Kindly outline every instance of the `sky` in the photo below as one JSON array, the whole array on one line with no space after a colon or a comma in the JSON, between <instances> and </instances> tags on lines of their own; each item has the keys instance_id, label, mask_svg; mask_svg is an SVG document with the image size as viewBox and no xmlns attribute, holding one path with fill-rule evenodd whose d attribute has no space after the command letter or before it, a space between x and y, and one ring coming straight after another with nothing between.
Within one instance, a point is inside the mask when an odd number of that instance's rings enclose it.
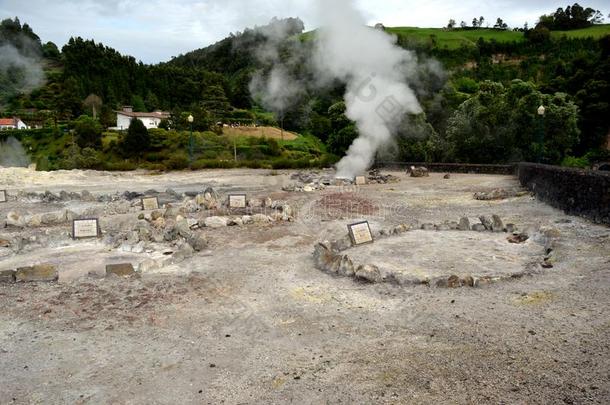
<instances>
[{"instance_id":1,"label":"sky","mask_svg":"<svg viewBox=\"0 0 610 405\"><path fill-rule=\"evenodd\" d=\"M305 23L307 30L316 28L318 11L312 0L0 0L0 19L18 16L22 23L28 23L44 42L53 41L61 48L71 36L80 36L86 39L93 39L146 63L156 63L169 60L174 56L207 46L247 27L266 24L274 17L300 17ZM491 26L499 16L512 27L522 27L526 21L532 26L540 15L549 13L574 1L563 2L542 0L419 0L354 0L370 25L380 22L387 26L443 27L452 18L459 23L463 20L470 24L474 17L483 16ZM610 12L610 0L592 0L579 2L584 6L601 10L606 18Z\"/></svg>"}]
</instances>

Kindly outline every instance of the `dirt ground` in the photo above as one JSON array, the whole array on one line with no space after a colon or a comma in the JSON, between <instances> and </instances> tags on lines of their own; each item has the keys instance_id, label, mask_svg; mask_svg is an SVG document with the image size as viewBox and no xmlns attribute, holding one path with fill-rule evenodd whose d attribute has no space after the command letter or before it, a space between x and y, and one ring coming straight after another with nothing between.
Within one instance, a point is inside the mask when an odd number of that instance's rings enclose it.
<instances>
[{"instance_id":1,"label":"dirt ground","mask_svg":"<svg viewBox=\"0 0 610 405\"><path fill-rule=\"evenodd\" d=\"M219 403L234 404L283 403L308 404L334 403L610 403L610 229L563 213L526 195L498 201L475 201L472 193L500 187L519 189L518 180L509 176L454 174L447 180L440 174L415 179L394 171L400 183L330 188L309 193L283 193L280 188L290 182L290 173L259 170L221 170L164 174L73 172L38 173L20 169L0 169L0 184L10 195L20 191L90 191L94 194L171 188L181 193L212 186L222 194L241 191L251 196L268 195L289 201L297 213L295 222L205 230L210 246L187 261L129 279L86 277L87 272L100 269L114 254L92 242L44 249L17 256L0 256L0 270L33 261L59 260L60 271L72 274L61 283L0 284L0 404L58 403L127 404ZM313 266L313 244L345 236L347 223L367 218L374 230L401 224L438 223L493 214L532 233L542 228L558 234L554 267L533 276L476 287L455 289L363 283L321 272ZM435 239L431 230L424 238L406 238L403 250L394 245L387 254L410 256L421 268L456 267L516 266L513 246L497 261L491 248L477 248L478 238L445 235ZM11 200L0 206L0 217L17 208L34 212L46 209L44 202L21 205ZM351 195L358 204L348 206L332 202L342 200ZM131 252L120 259L138 260ZM12 231L0 228L0 237Z\"/></svg>"}]
</instances>

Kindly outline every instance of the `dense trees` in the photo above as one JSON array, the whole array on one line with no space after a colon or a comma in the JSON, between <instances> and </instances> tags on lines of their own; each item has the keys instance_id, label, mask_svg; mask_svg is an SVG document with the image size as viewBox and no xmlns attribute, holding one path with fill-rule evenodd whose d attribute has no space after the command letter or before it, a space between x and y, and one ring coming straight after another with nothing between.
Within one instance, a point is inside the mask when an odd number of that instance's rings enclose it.
<instances>
[{"instance_id":1,"label":"dense trees","mask_svg":"<svg viewBox=\"0 0 610 405\"><path fill-rule=\"evenodd\" d=\"M121 148L126 157L140 157L149 147L151 142L149 133L142 121L138 119L132 119L130 125L121 145Z\"/></svg>"},{"instance_id":2,"label":"dense trees","mask_svg":"<svg viewBox=\"0 0 610 405\"><path fill-rule=\"evenodd\" d=\"M101 148L102 142L102 128L98 121L87 116L82 116L74 121L74 129L76 142L80 148L92 148L97 149Z\"/></svg>"},{"instance_id":3,"label":"dense trees","mask_svg":"<svg viewBox=\"0 0 610 405\"><path fill-rule=\"evenodd\" d=\"M502 162L519 159L559 162L567 155L581 156L599 147L610 127L610 36L602 40L553 37L543 18L535 30L525 29L525 41L513 42L479 39L474 45L450 50L435 41L418 43L398 34L397 44L416 51L421 60L436 58L451 75L432 79L420 76L415 89L425 112L417 116L405 116L392 151L394 159L484 162ZM0 41L14 41L21 46L32 41L51 68L46 71L47 84L30 93L8 97L8 111L37 111L41 124L56 126L83 114L96 115L100 121L80 118L74 123L79 146L83 149L100 150L98 125L114 126L114 110L125 104L133 105L135 111L167 110L172 112L171 118L163 123L164 127L179 130L190 129L185 117L192 113L194 130L222 132L217 122L279 124L280 114L266 113L263 107L250 93L249 85L256 72L266 72L278 62L261 60L258 50L267 42L269 32L281 32L276 46L291 76L307 82L312 74L308 69L308 35L296 36L303 32L303 23L296 19L277 20L270 25L237 33L210 47L180 56L167 63L146 65L94 41L74 37L59 51L53 43L42 44L30 27L14 19L0 23ZM345 116L344 87L336 83L328 88L305 89L280 113L285 128L314 135L325 143L329 151L341 156L358 134L356 126ZM114 142L125 157L138 157L148 146L146 129L135 120L126 135ZM582 24L583 14L590 24L596 15L575 5L551 15L554 24L569 15L570 24ZM542 103L548 107L543 122L534 111ZM0 104L3 92L3 83L13 83L0 73ZM499 31L508 28L499 17L493 27ZM485 18L473 18L473 27L483 27ZM455 21L451 20L447 27L455 29ZM462 28L473 31L462 22Z\"/></svg>"},{"instance_id":4,"label":"dense trees","mask_svg":"<svg viewBox=\"0 0 610 405\"><path fill-rule=\"evenodd\" d=\"M506 88L502 84L488 81L481 83L479 91L459 106L449 121L447 129L447 141L453 146L453 157L458 161L476 163L495 163L524 160L533 161L542 160L547 162L558 163L569 153L577 142L580 132L577 125L578 110L575 104L567 100L565 94L561 93L550 95L539 92L532 83L515 80ZM546 113L543 118L537 114L537 108L541 105L546 106Z\"/></svg>"},{"instance_id":5,"label":"dense trees","mask_svg":"<svg viewBox=\"0 0 610 405\"><path fill-rule=\"evenodd\" d=\"M568 6L564 9L560 7L553 13L549 15L544 15L540 17L539 25L543 26L550 30L570 30L588 27L594 24L600 24L603 20L603 16L601 12L590 7L584 8L577 3L576 3L571 6Z\"/></svg>"}]
</instances>

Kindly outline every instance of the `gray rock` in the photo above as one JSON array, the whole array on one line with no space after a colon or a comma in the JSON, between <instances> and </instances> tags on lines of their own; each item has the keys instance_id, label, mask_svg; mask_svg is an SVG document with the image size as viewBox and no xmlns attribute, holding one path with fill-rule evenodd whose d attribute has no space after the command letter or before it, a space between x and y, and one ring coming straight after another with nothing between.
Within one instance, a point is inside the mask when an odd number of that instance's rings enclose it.
<instances>
[{"instance_id":1,"label":"gray rock","mask_svg":"<svg viewBox=\"0 0 610 405\"><path fill-rule=\"evenodd\" d=\"M138 271L141 273L150 272L150 271L159 269L161 267L158 262L152 259L148 259L140 263L138 267Z\"/></svg>"},{"instance_id":2,"label":"gray rock","mask_svg":"<svg viewBox=\"0 0 610 405\"><path fill-rule=\"evenodd\" d=\"M410 170L410 176L413 177L429 177L429 172L427 168L423 167L411 167Z\"/></svg>"},{"instance_id":3,"label":"gray rock","mask_svg":"<svg viewBox=\"0 0 610 405\"><path fill-rule=\"evenodd\" d=\"M181 219L176 221L175 226L174 224L174 229L177 235L186 238L190 237L191 233L189 224L187 220L183 218Z\"/></svg>"},{"instance_id":4,"label":"gray rock","mask_svg":"<svg viewBox=\"0 0 610 405\"><path fill-rule=\"evenodd\" d=\"M188 243L183 243L179 249L172 257L172 262L174 263L178 263L187 259L193 256L195 251L194 250L192 246Z\"/></svg>"},{"instance_id":5,"label":"gray rock","mask_svg":"<svg viewBox=\"0 0 610 405\"><path fill-rule=\"evenodd\" d=\"M229 225L232 226L243 226L244 224L243 220L241 217L231 218Z\"/></svg>"},{"instance_id":6,"label":"gray rock","mask_svg":"<svg viewBox=\"0 0 610 405\"><path fill-rule=\"evenodd\" d=\"M345 276L352 276L355 274L354 270L354 266L352 260L346 255L344 255L341 260L339 267L338 273Z\"/></svg>"},{"instance_id":7,"label":"gray rock","mask_svg":"<svg viewBox=\"0 0 610 405\"><path fill-rule=\"evenodd\" d=\"M476 224L472 225L472 229L473 231L482 232L486 230L486 228L483 224L479 223L480 224Z\"/></svg>"},{"instance_id":8,"label":"gray rock","mask_svg":"<svg viewBox=\"0 0 610 405\"><path fill-rule=\"evenodd\" d=\"M189 245L196 251L198 252L206 249L208 245L208 241L202 233L194 233L188 240Z\"/></svg>"},{"instance_id":9,"label":"gray rock","mask_svg":"<svg viewBox=\"0 0 610 405\"><path fill-rule=\"evenodd\" d=\"M515 224L509 223L510 224L506 224L505 231L512 234L513 233L517 230L517 228Z\"/></svg>"},{"instance_id":10,"label":"gray rock","mask_svg":"<svg viewBox=\"0 0 610 405\"><path fill-rule=\"evenodd\" d=\"M376 283L381 282L381 274L379 268L373 265L360 265L355 272L355 277L369 282Z\"/></svg>"},{"instance_id":11,"label":"gray rock","mask_svg":"<svg viewBox=\"0 0 610 405\"><path fill-rule=\"evenodd\" d=\"M14 283L16 279L15 276L15 271L13 270L3 270L5 271L0 271L0 283Z\"/></svg>"},{"instance_id":12,"label":"gray rock","mask_svg":"<svg viewBox=\"0 0 610 405\"><path fill-rule=\"evenodd\" d=\"M243 224L245 225L253 223L253 221L252 216L248 215L245 215L241 217L242 221Z\"/></svg>"},{"instance_id":13,"label":"gray rock","mask_svg":"<svg viewBox=\"0 0 610 405\"><path fill-rule=\"evenodd\" d=\"M493 190L489 192L478 192L474 194L474 198L478 200L496 200L505 199L511 196L511 193L503 189L499 188Z\"/></svg>"},{"instance_id":14,"label":"gray rock","mask_svg":"<svg viewBox=\"0 0 610 405\"><path fill-rule=\"evenodd\" d=\"M443 223L444 224L439 224L436 228L437 231L446 231L451 230L449 224Z\"/></svg>"},{"instance_id":15,"label":"gray rock","mask_svg":"<svg viewBox=\"0 0 610 405\"><path fill-rule=\"evenodd\" d=\"M457 222L453 221L451 222L448 223L448 224L451 230L458 230L459 226L459 224Z\"/></svg>"},{"instance_id":16,"label":"gray rock","mask_svg":"<svg viewBox=\"0 0 610 405\"><path fill-rule=\"evenodd\" d=\"M493 216L492 214L492 230L495 232L503 232L504 228L504 225L500 217L499 216L494 214Z\"/></svg>"},{"instance_id":17,"label":"gray rock","mask_svg":"<svg viewBox=\"0 0 610 405\"><path fill-rule=\"evenodd\" d=\"M134 245L131 251L134 253L140 254L144 252L145 248L145 242L141 241Z\"/></svg>"},{"instance_id":18,"label":"gray rock","mask_svg":"<svg viewBox=\"0 0 610 405\"><path fill-rule=\"evenodd\" d=\"M481 222L484 226L486 230L490 230L491 231L493 227L493 224L490 218L486 216L480 216L479 218Z\"/></svg>"},{"instance_id":19,"label":"gray rock","mask_svg":"<svg viewBox=\"0 0 610 405\"><path fill-rule=\"evenodd\" d=\"M121 277L126 277L131 276L135 274L135 269L131 263L124 263L120 264L111 264L106 266L106 275L110 275L112 274Z\"/></svg>"},{"instance_id":20,"label":"gray rock","mask_svg":"<svg viewBox=\"0 0 610 405\"><path fill-rule=\"evenodd\" d=\"M451 174L448 173L444 175L444 179L449 179L451 178Z\"/></svg>"},{"instance_id":21,"label":"gray rock","mask_svg":"<svg viewBox=\"0 0 610 405\"><path fill-rule=\"evenodd\" d=\"M252 221L255 223L268 223L274 221L269 216L262 214L256 214L252 216Z\"/></svg>"},{"instance_id":22,"label":"gray rock","mask_svg":"<svg viewBox=\"0 0 610 405\"><path fill-rule=\"evenodd\" d=\"M435 230L435 225L430 223L425 223L427 224L423 224L421 227L422 230Z\"/></svg>"},{"instance_id":23,"label":"gray rock","mask_svg":"<svg viewBox=\"0 0 610 405\"><path fill-rule=\"evenodd\" d=\"M95 197L91 193L86 190L82 190L80 194L80 199L84 201L90 201L88 202L95 201Z\"/></svg>"},{"instance_id":24,"label":"gray rock","mask_svg":"<svg viewBox=\"0 0 610 405\"><path fill-rule=\"evenodd\" d=\"M22 228L26 226L26 219L18 213L14 211L11 211L7 214L6 219L6 225L9 226L18 227Z\"/></svg>"},{"instance_id":25,"label":"gray rock","mask_svg":"<svg viewBox=\"0 0 610 405\"><path fill-rule=\"evenodd\" d=\"M211 228L219 228L228 226L229 222L229 218L225 217L215 216L211 216L213 217L209 217L205 218L204 223L205 226Z\"/></svg>"},{"instance_id":26,"label":"gray rock","mask_svg":"<svg viewBox=\"0 0 610 405\"><path fill-rule=\"evenodd\" d=\"M471 229L470 222L468 218L466 217L462 217L459 222L458 229L462 231L466 231Z\"/></svg>"},{"instance_id":27,"label":"gray rock","mask_svg":"<svg viewBox=\"0 0 610 405\"><path fill-rule=\"evenodd\" d=\"M49 282L58 280L58 272L55 266L50 264L42 264L34 266L18 268L15 274L15 278L17 282L27 282L44 281Z\"/></svg>"}]
</instances>

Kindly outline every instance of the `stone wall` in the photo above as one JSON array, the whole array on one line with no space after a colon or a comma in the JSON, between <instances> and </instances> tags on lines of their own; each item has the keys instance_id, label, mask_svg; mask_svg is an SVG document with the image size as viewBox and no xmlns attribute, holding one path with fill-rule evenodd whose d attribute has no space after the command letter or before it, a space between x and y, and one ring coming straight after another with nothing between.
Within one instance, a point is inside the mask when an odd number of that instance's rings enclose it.
<instances>
[{"instance_id":1,"label":"stone wall","mask_svg":"<svg viewBox=\"0 0 610 405\"><path fill-rule=\"evenodd\" d=\"M398 169L407 169L412 166L419 167L426 167L430 172L455 173L466 173L489 174L514 175L516 171L516 166L513 164L502 165L488 164L476 164L454 163L433 163L411 162L377 162L376 167L389 169L393 168Z\"/></svg>"},{"instance_id":2,"label":"stone wall","mask_svg":"<svg viewBox=\"0 0 610 405\"><path fill-rule=\"evenodd\" d=\"M610 225L610 173L529 163L519 163L518 168L518 176L522 185L530 190L541 200L570 214L582 216L595 222Z\"/></svg>"}]
</instances>

